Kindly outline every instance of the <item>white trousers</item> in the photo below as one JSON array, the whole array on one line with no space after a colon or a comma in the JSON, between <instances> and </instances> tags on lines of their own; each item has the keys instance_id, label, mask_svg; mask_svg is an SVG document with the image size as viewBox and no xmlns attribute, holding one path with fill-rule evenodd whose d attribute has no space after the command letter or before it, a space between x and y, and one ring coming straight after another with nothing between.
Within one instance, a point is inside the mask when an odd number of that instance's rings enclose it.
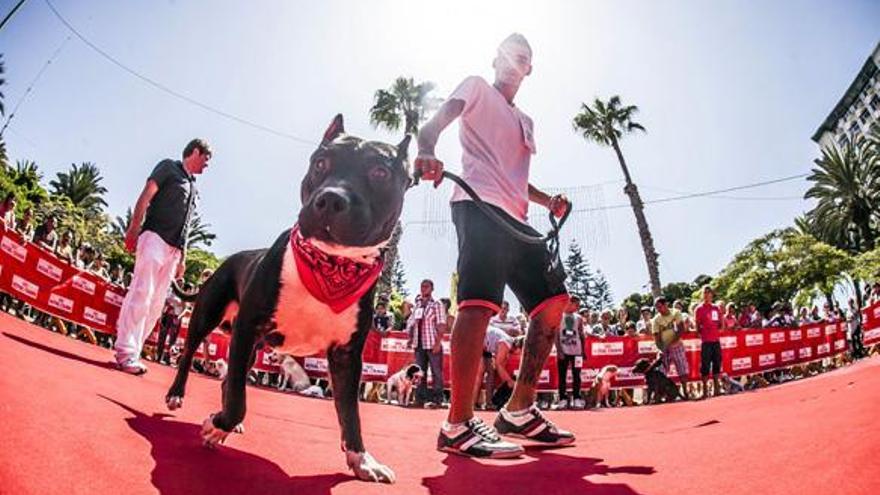
<instances>
[{"instance_id":1,"label":"white trousers","mask_svg":"<svg viewBox=\"0 0 880 495\"><path fill-rule=\"evenodd\" d=\"M138 238L135 267L131 283L121 309L117 322L117 335L115 344L116 360L120 363L132 359L139 359L144 344L153 329L161 314L174 276L181 257L181 250L168 244L157 234L151 231L144 231Z\"/></svg>"}]
</instances>

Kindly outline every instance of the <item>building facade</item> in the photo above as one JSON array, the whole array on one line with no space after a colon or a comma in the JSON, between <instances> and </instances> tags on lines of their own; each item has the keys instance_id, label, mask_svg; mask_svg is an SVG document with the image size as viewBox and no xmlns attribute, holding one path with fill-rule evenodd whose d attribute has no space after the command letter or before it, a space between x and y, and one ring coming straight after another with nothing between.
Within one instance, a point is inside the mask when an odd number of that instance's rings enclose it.
<instances>
[{"instance_id":1,"label":"building facade","mask_svg":"<svg viewBox=\"0 0 880 495\"><path fill-rule=\"evenodd\" d=\"M840 146L866 133L875 124L880 125L880 42L864 64L856 77L840 100L811 138L823 148L829 147L833 145Z\"/></svg>"}]
</instances>

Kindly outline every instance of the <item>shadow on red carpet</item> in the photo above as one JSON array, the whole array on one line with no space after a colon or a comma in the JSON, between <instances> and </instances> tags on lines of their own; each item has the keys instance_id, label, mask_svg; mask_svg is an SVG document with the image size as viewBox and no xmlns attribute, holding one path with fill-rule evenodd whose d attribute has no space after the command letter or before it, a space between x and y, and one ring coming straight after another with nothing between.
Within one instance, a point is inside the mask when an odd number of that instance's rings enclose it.
<instances>
[{"instance_id":1,"label":"shadow on red carpet","mask_svg":"<svg viewBox=\"0 0 880 495\"><path fill-rule=\"evenodd\" d=\"M467 480L469 491L483 495L493 494L540 493L601 494L630 495L639 493L626 484L595 484L584 478L589 476L621 473L639 475L652 475L655 471L653 467L643 466L630 466L610 467L604 463L602 459L572 456L561 453L568 449L552 449L529 448L525 456L533 461L522 464L512 465L487 465L465 457L450 455L442 462L446 467L444 474L436 477L423 478L422 485L428 489L430 493L436 495L461 492L463 480ZM536 488L533 484L536 480L540 480L540 488Z\"/></svg>"},{"instance_id":2,"label":"shadow on red carpet","mask_svg":"<svg viewBox=\"0 0 880 495\"><path fill-rule=\"evenodd\" d=\"M22 337L5 332L1 332L5 337L22 344L65 358L96 366L101 368L115 370L117 365L112 361L101 361L90 359L85 357L48 346Z\"/></svg>"},{"instance_id":3,"label":"shadow on red carpet","mask_svg":"<svg viewBox=\"0 0 880 495\"><path fill-rule=\"evenodd\" d=\"M146 414L109 397L98 395L133 415L125 420L131 430L150 442L155 467L151 473L151 483L162 495L215 495L219 493L305 493L317 495L329 495L334 487L345 482L360 483L352 476L339 473L309 476L290 476L277 464L265 458L226 446L216 449L207 449L193 440L199 437L200 426L175 420L173 415L162 413ZM422 478L422 484L432 494L460 493L464 480L468 480L468 487L484 495L521 493L527 483L541 477L543 493L593 493L631 495L639 493L624 484L595 484L583 479L588 476L621 473L651 476L655 469L645 466L608 467L599 459L563 455L564 449L529 448L526 456L533 461L516 465L487 465L471 459L450 455L443 462L447 470L440 476Z\"/></svg>"},{"instance_id":4,"label":"shadow on red carpet","mask_svg":"<svg viewBox=\"0 0 880 495\"><path fill-rule=\"evenodd\" d=\"M345 481L356 481L354 477L341 474L333 474L309 476L289 476L275 463L261 457L226 446L218 449L209 449L192 440L199 438L201 426L174 420L172 415L161 413L146 414L108 397L99 395L129 412L133 416L125 420L132 430L151 443L151 455L155 461L155 467L151 474L151 482L162 495L216 495L222 493L303 493L322 495L331 493L331 488Z\"/></svg>"}]
</instances>

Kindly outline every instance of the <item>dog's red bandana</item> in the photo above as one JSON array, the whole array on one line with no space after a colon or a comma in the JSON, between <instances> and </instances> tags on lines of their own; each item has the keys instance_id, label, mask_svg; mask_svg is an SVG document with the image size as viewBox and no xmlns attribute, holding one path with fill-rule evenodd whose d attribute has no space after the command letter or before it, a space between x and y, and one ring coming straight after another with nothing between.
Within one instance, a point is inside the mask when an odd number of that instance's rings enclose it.
<instances>
[{"instance_id":1,"label":"dog's red bandana","mask_svg":"<svg viewBox=\"0 0 880 495\"><path fill-rule=\"evenodd\" d=\"M309 293L319 301L327 305L336 313L340 313L360 299L380 276L384 264L381 255L371 263L360 262L350 258L328 254L323 252L302 236L297 224L293 229L290 236L290 243L299 276Z\"/></svg>"}]
</instances>

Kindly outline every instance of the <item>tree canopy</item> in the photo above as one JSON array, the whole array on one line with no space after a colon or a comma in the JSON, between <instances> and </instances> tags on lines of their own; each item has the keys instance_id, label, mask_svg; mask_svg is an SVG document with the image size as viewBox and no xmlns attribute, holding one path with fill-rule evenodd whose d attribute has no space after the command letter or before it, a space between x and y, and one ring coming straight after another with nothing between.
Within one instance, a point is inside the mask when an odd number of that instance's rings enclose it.
<instances>
[{"instance_id":1,"label":"tree canopy","mask_svg":"<svg viewBox=\"0 0 880 495\"><path fill-rule=\"evenodd\" d=\"M843 251L792 229L774 231L753 241L735 256L713 282L718 297L741 304L753 303L763 312L767 312L775 302L791 302L800 291L818 291L827 295L854 265L853 258Z\"/></svg>"}]
</instances>

